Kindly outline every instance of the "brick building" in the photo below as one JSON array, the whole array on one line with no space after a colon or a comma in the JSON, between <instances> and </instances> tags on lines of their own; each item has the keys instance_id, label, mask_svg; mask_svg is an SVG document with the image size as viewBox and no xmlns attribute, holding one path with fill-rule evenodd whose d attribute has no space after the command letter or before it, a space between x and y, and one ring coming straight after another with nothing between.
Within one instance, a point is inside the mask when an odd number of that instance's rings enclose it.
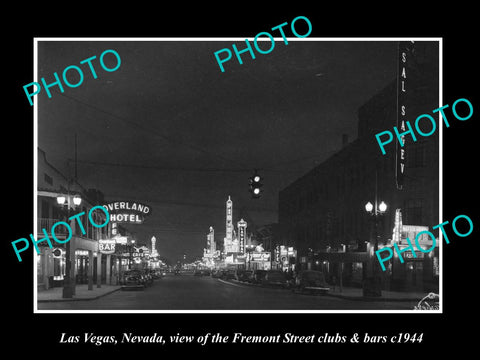
<instances>
[{"instance_id":1,"label":"brick building","mask_svg":"<svg viewBox=\"0 0 480 360\"><path fill-rule=\"evenodd\" d=\"M387 204L387 210L377 223L379 246L391 242L396 209L401 209L404 224L426 226L430 229L439 222L439 131L428 137L417 136L417 142L410 141L407 135L405 150L406 157L403 178L403 187L400 191L397 186L396 173L397 160L394 142L385 147L386 155L382 154L375 137L376 133L387 130L392 131L397 124L399 81L396 79L358 109L358 137L349 143L346 136L342 136L342 149L279 192L279 231L282 243L297 248L297 267L320 269L326 272L330 279L340 276L345 283L361 284L365 276L367 255L367 243L372 240L373 232L372 217L365 211L365 203L374 203L376 197ZM407 109L406 117L412 124L418 115L428 113L439 107L438 46L437 42L421 42L416 44L407 68L408 94L402 99ZM399 286L421 288L426 284L437 281L433 267L433 261L428 260L410 259L396 273Z\"/></svg>"}]
</instances>

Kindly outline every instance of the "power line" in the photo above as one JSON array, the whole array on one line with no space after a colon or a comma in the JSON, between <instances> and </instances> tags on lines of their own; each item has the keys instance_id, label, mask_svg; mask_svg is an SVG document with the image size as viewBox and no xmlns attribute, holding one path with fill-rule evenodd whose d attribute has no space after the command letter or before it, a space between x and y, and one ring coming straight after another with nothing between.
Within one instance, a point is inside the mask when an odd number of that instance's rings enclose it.
<instances>
[{"instance_id":1,"label":"power line","mask_svg":"<svg viewBox=\"0 0 480 360\"><path fill-rule=\"evenodd\" d=\"M187 143L178 140L167 136L155 130L155 129L146 127L138 123L112 113L96 106L63 93L56 92L60 95L97 111L105 114L113 118L128 124L133 127L138 128L143 131L157 136L171 143L189 148L207 155L216 157L228 163L239 163L239 160L234 160L218 154L210 152L203 148ZM304 172L299 170L273 169L273 167L280 165L312 159L320 157L319 154L280 162L265 168L260 167L256 167L258 170L272 172L299 173ZM123 164L114 164L110 163L90 162L83 161L83 163L89 163L99 165L122 166L137 167L150 168L154 169L158 167L150 166L131 165ZM207 171L223 171L240 172L247 171L247 167L246 166L240 169L226 169L204 170ZM171 170L198 171L203 171L199 169L173 168L172 166ZM325 152L324 152L323 156L339 151L337 149ZM248 171L252 171L250 167L248 167ZM170 168L159 168L163 170Z\"/></svg>"},{"instance_id":2,"label":"power line","mask_svg":"<svg viewBox=\"0 0 480 360\"><path fill-rule=\"evenodd\" d=\"M77 102L83 105L105 114L113 118L121 121L146 132L157 136L169 142L186 147L205 154L216 157L224 161L231 163L231 162L238 163L238 161L227 158L216 153L212 153L202 148L188 143L182 142L176 139L166 136L152 128L146 127L140 124L122 117L100 108L96 105L92 105L86 102L67 95L63 93L56 92L60 95Z\"/></svg>"},{"instance_id":3,"label":"power line","mask_svg":"<svg viewBox=\"0 0 480 360\"><path fill-rule=\"evenodd\" d=\"M229 172L244 173L246 172L251 173L252 169L250 168L222 168L192 167L166 166L143 165L135 164L116 163L110 162L91 161L83 160L77 160L78 163L88 165L108 166L115 167L125 167L146 169L159 170L185 171L198 172ZM270 168L262 169L260 168L259 170L267 172L292 173L299 173L304 171L291 170L285 169L268 169ZM75 160L69 159L67 161L71 162ZM294 162L294 160L288 162Z\"/></svg>"}]
</instances>

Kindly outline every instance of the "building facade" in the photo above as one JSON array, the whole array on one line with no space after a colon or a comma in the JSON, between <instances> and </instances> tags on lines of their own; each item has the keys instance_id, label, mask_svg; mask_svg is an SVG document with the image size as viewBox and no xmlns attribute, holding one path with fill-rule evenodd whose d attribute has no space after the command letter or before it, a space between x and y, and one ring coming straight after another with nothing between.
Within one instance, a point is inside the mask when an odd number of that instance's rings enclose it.
<instances>
[{"instance_id":1,"label":"building facade","mask_svg":"<svg viewBox=\"0 0 480 360\"><path fill-rule=\"evenodd\" d=\"M95 283L99 285L117 283L118 262L115 256L102 254L98 251L98 240L111 238L111 225L99 228L93 226L88 219L89 210L93 207L103 204L103 194L97 190L83 188L79 183L64 175L48 162L45 153L38 148L37 189L37 226L35 234L37 241L45 237L44 230L49 236L52 247L51 249L46 241L39 243L40 252L37 256L36 278L37 286L39 290L63 286L66 269L66 244L57 243L51 235L52 226L61 221L68 222L73 232L69 242L72 262L71 263L72 278L76 284L88 284L90 288ZM66 227L58 225L55 229L56 238L61 241L66 239L69 235ZM92 217L97 224L106 223L105 213L101 212L92 212ZM57 202L57 197L60 195L64 196L67 205L60 206ZM75 207L72 200L74 196L79 196L82 200L79 206ZM68 218L82 212L86 214L78 218L81 223L81 227L76 219L68 220ZM71 210L66 210L68 205Z\"/></svg>"},{"instance_id":2,"label":"building facade","mask_svg":"<svg viewBox=\"0 0 480 360\"><path fill-rule=\"evenodd\" d=\"M361 284L366 275L370 249L368 245L376 234L380 246L386 246L392 239L396 209L401 209L404 224L433 227L439 223L439 139L438 130L429 137L418 136L415 142L407 135L401 155L396 149L393 140L390 146L385 146L386 154L382 154L374 134L387 130L393 132L402 111L412 125L419 114L430 114L439 107L438 54L438 44L431 42L416 43L409 51L409 61L405 71L399 70L398 78L365 103L358 111L358 137L349 143L344 135L342 139L342 148L332 156L279 192L279 222L281 242L285 245L295 247L297 251L297 267L323 270L328 274L331 282L340 277L344 283ZM403 264L406 272L413 272L416 276L397 277L396 287L425 288L439 283L434 271L424 270L423 260L410 259ZM385 202L388 211L374 219L365 209L365 203ZM400 160L403 164L401 180L397 171ZM402 85L406 92L398 102ZM405 57L403 51L399 53L399 63ZM425 266L433 267L433 260ZM408 82L400 82L406 77ZM400 179L402 187L397 186ZM433 231L437 237L439 231Z\"/></svg>"}]
</instances>

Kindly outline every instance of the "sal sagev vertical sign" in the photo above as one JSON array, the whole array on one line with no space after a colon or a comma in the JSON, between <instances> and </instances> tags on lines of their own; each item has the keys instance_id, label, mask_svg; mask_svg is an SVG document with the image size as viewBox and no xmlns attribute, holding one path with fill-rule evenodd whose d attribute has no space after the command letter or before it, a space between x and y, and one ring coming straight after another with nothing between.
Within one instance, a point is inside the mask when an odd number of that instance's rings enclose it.
<instances>
[{"instance_id":1,"label":"sal sagev vertical sign","mask_svg":"<svg viewBox=\"0 0 480 360\"><path fill-rule=\"evenodd\" d=\"M410 56L414 53L414 41L406 42L402 41L398 43L398 54L399 58L398 61L399 67L398 67L397 90L397 127L405 131L406 104L407 102L407 70L409 67ZM404 149L405 136L403 135L397 140L396 147L396 179L397 189L402 190L404 183L405 155L405 147Z\"/></svg>"},{"instance_id":2,"label":"sal sagev vertical sign","mask_svg":"<svg viewBox=\"0 0 480 360\"><path fill-rule=\"evenodd\" d=\"M110 222L115 223L127 223L142 224L144 220L145 216L150 215L151 211L150 206L136 202L126 201L116 201L103 205L103 206L108 212L110 216Z\"/></svg>"}]
</instances>

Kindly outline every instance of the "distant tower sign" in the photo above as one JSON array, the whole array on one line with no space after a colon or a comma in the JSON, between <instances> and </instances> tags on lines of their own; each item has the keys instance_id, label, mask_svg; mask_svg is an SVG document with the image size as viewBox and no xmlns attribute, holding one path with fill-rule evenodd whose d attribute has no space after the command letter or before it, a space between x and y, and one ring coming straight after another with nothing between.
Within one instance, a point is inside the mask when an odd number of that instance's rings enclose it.
<instances>
[{"instance_id":1,"label":"distant tower sign","mask_svg":"<svg viewBox=\"0 0 480 360\"><path fill-rule=\"evenodd\" d=\"M234 232L232 218L233 220L233 203L230 198L230 195L226 203L226 236L224 239L224 252L226 253L230 253L234 251L233 248L233 230Z\"/></svg>"},{"instance_id":2,"label":"distant tower sign","mask_svg":"<svg viewBox=\"0 0 480 360\"><path fill-rule=\"evenodd\" d=\"M151 239L152 249L152 257L157 256L158 252L157 254L156 245L156 239L153 235Z\"/></svg>"},{"instance_id":3,"label":"distant tower sign","mask_svg":"<svg viewBox=\"0 0 480 360\"><path fill-rule=\"evenodd\" d=\"M214 231L213 227L210 226L209 230L209 234L207 236L207 252L208 250L210 254L214 254L216 250L216 247L214 237Z\"/></svg>"},{"instance_id":4,"label":"distant tower sign","mask_svg":"<svg viewBox=\"0 0 480 360\"><path fill-rule=\"evenodd\" d=\"M232 220L233 214L232 216L233 207L233 203L230 198L230 195L226 203L226 237L227 241L231 242L233 239L233 225Z\"/></svg>"},{"instance_id":5,"label":"distant tower sign","mask_svg":"<svg viewBox=\"0 0 480 360\"><path fill-rule=\"evenodd\" d=\"M238 228L238 233L239 249L239 253L243 254L245 253L245 249L246 233L247 223L245 220L241 219L237 224Z\"/></svg>"}]
</instances>

